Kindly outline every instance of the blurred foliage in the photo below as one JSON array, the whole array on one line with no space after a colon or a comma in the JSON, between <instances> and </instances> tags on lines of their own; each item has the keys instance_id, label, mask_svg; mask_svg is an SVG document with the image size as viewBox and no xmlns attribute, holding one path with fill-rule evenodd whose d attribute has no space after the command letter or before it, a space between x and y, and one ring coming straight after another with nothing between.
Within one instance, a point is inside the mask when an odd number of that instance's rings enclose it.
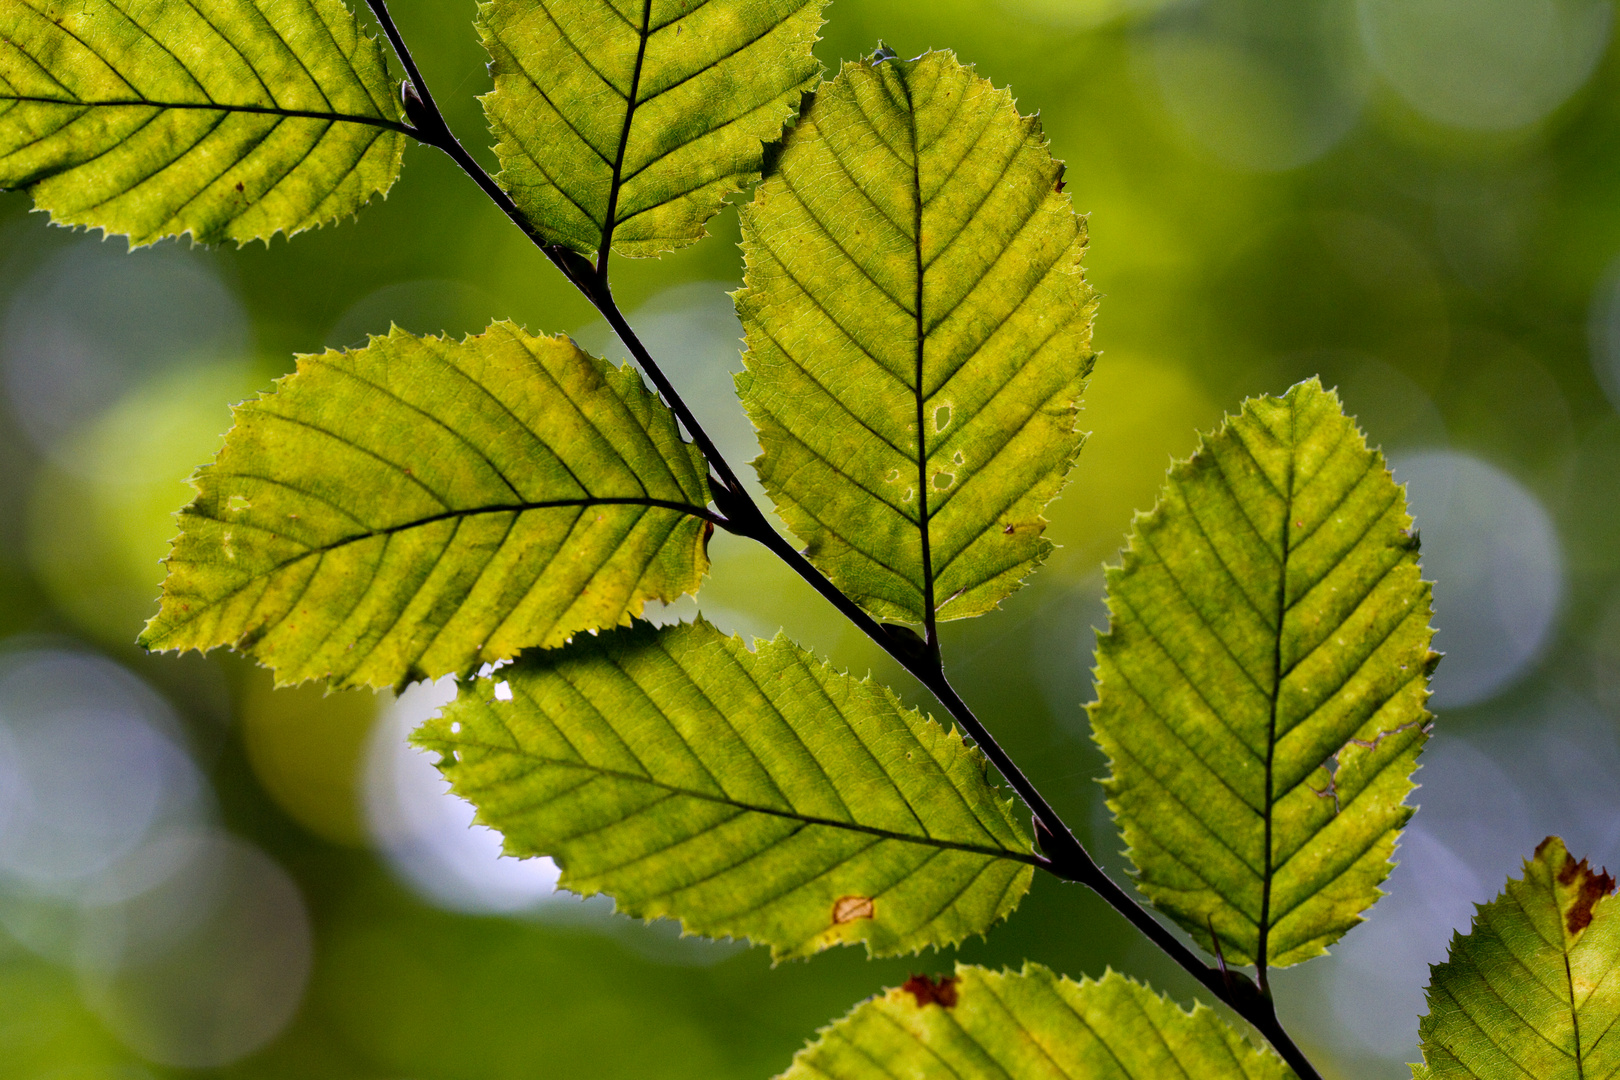
<instances>
[{"instance_id":1,"label":"blurred foliage","mask_svg":"<svg viewBox=\"0 0 1620 1080\"><path fill-rule=\"evenodd\" d=\"M1446 936L1522 857L1498 832L1560 833L1599 864L1620 847L1613 799L1554 797L1620 757L1620 415L1612 297L1620 245L1620 83L1607 0L1492 5L1512 18L1476 19L1462 0L1419 5L1429 22L1403 30L1387 0L1308 0L1286 19L1249 0L846 0L832 5L817 55L832 69L884 41L901 56L947 47L1042 118L1077 209L1089 215L1088 277L1102 297L1095 342L1101 354L1081 419L1091 433L1068 490L1050 510L1053 559L1002 611L942 633L954 683L1108 865L1120 866L1080 705L1091 698L1091 626L1102 626L1100 562L1115 557L1134 510L1149 507L1167 463L1245 395L1276 392L1318 371L1402 471L1402 453L1466 453L1522 489L1552 522L1562 576L1550 627L1502 696L1441 711L1406 859L1429 878L1395 872L1390 897L1317 973L1277 980L1285 1017L1334 1076L1396 1075L1415 1050L1422 974L1394 996L1354 959L1358 941L1423 941L1417 964L1442 960ZM816 1029L880 988L961 960L998 967L1032 958L1074 978L1113 966L1190 1002L1194 989L1090 895L1042 878L1014 919L957 952L870 963L848 949L772 970L763 952L677 942L666 926L607 919L599 903L549 902L515 915L451 913L419 901L361 840L372 712L388 698L266 697L264 673L233 657L146 658L131 643L154 602L185 474L211 454L235 401L292 368L292 356L388 331L472 333L498 318L600 344L609 338L584 301L441 154L412 146L399 183L354 221L239 251L158 247L138 253L46 225L20 193L0 199L0 633L21 644L77 642L125 664L174 705L187 751L207 778L216 822L269 854L301 891L313 934L311 975L296 1014L270 1041L232 1062L188 1076L481 1080L554 1075L764 1077L781 1070ZM71 958L34 951L0 896L0 1057L8 1077L166 1078L182 1071L143 1059L109 1031ZM923 705L919 691L759 548L717 535L702 610L722 628L791 638ZM739 326L715 335L711 313L742 277L735 215L712 221L713 238L664 258L614 264L620 305L659 321L661 341L711 341L713 371L736 370ZM399 0L396 14L453 126L492 170L477 95L491 88L468 3ZM235 330L162 343L197 284L143 299L138 285L179 262L220 293L207 307ZM153 348L103 355L73 336L98 321ZM1438 649L1475 599L1448 593L1436 586ZM678 376L714 390L697 410L737 410L698 356ZM90 265L120 283L94 292L41 286L65 266L87 283ZM1420 879L1467 891L1459 913L1419 887ZM1413 911L1429 937L1377 939ZM1484 117L1472 102L1511 102ZM1426 531L1426 560L1446 533Z\"/></svg>"}]
</instances>

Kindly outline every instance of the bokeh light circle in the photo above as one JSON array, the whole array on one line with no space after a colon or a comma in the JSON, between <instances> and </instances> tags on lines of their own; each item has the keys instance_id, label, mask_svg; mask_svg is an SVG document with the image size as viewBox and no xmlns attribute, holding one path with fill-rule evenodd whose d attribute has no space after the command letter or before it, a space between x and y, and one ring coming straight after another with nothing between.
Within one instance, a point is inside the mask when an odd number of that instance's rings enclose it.
<instances>
[{"instance_id":1,"label":"bokeh light circle","mask_svg":"<svg viewBox=\"0 0 1620 1080\"><path fill-rule=\"evenodd\" d=\"M1523 485L1501 470L1477 458L1450 449L1394 454L1392 462L1397 480L1407 485L1409 503L1421 536L1424 578L1435 581L1435 647L1446 654L1433 682L1435 706L1463 706L1485 701L1509 686L1529 671L1553 629L1563 590L1563 556L1557 532L1545 508Z\"/></svg>"},{"instance_id":2,"label":"bokeh light circle","mask_svg":"<svg viewBox=\"0 0 1620 1080\"><path fill-rule=\"evenodd\" d=\"M1359 0L1362 35L1375 67L1410 106L1431 119L1456 128L1497 131L1521 128L1544 118L1586 82L1607 47L1612 23L1612 5L1605 0Z\"/></svg>"},{"instance_id":3,"label":"bokeh light circle","mask_svg":"<svg viewBox=\"0 0 1620 1080\"><path fill-rule=\"evenodd\" d=\"M300 891L285 871L256 847L216 829L179 838L171 850L178 865L162 882L130 898L92 922L78 956L81 990L88 1004L115 1035L142 1056L161 1065L185 1068L214 1068L237 1061L269 1042L287 1026L302 1001L313 959L310 923Z\"/></svg>"},{"instance_id":4,"label":"bokeh light circle","mask_svg":"<svg viewBox=\"0 0 1620 1080\"><path fill-rule=\"evenodd\" d=\"M1355 38L1355 12L1349 0L1277 5L1245 0L1173 7L1148 38L1149 67L1168 110L1194 142L1230 166L1245 170L1267 172L1293 169L1323 156L1357 124L1370 83Z\"/></svg>"},{"instance_id":5,"label":"bokeh light circle","mask_svg":"<svg viewBox=\"0 0 1620 1080\"><path fill-rule=\"evenodd\" d=\"M1595 292L1590 306L1588 324L1589 355L1593 371L1613 406L1620 411L1620 258L1611 264Z\"/></svg>"},{"instance_id":6,"label":"bokeh light circle","mask_svg":"<svg viewBox=\"0 0 1620 1080\"><path fill-rule=\"evenodd\" d=\"M126 670L102 657L65 650L41 649L0 654L0 834L0 885L46 896L73 896L136 849L154 827L167 820L185 820L194 813L201 780L178 741L178 722L162 699Z\"/></svg>"},{"instance_id":7,"label":"bokeh light circle","mask_svg":"<svg viewBox=\"0 0 1620 1080\"><path fill-rule=\"evenodd\" d=\"M87 239L48 259L16 293L0 318L0 375L15 424L37 449L49 455L62 436L112 404L133 386L156 373L201 357L241 356L249 341L246 314L231 289L196 255L169 246L130 253Z\"/></svg>"},{"instance_id":8,"label":"bokeh light circle","mask_svg":"<svg viewBox=\"0 0 1620 1080\"><path fill-rule=\"evenodd\" d=\"M456 681L447 678L409 687L375 724L367 756L366 813L369 829L392 869L407 886L431 903L450 910L474 913L508 913L533 908L554 896L559 871L549 858L518 859L501 855L501 835L486 826L473 824L474 807L452 794L429 753L409 744L410 733L455 697Z\"/></svg>"},{"instance_id":9,"label":"bokeh light circle","mask_svg":"<svg viewBox=\"0 0 1620 1080\"><path fill-rule=\"evenodd\" d=\"M1467 928L1475 903L1487 895L1485 880L1452 848L1419 824L1407 828L1401 839L1397 868L1382 900L1365 926L1355 929L1335 950L1336 963L1327 981L1336 1024L1333 1037L1364 1053L1385 1054L1390 1048L1416 1043L1418 1017L1426 1011L1424 996L1429 964L1443 957L1453 930ZM1475 754L1491 774L1501 772Z\"/></svg>"}]
</instances>

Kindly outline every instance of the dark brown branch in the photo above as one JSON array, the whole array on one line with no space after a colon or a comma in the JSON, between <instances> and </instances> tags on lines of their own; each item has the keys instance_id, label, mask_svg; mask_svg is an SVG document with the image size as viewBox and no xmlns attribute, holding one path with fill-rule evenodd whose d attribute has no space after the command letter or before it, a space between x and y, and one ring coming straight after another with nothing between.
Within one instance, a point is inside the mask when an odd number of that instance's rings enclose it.
<instances>
[{"instance_id":1,"label":"dark brown branch","mask_svg":"<svg viewBox=\"0 0 1620 1080\"><path fill-rule=\"evenodd\" d=\"M743 487L677 391L634 334L613 299L606 276L580 254L548 240L505 191L470 154L451 131L389 13L385 0L366 0L407 73L402 95L415 139L444 151L486 194L592 304L616 332L670 406L693 441L705 455L729 493L746 500Z\"/></svg>"},{"instance_id":2,"label":"dark brown branch","mask_svg":"<svg viewBox=\"0 0 1620 1080\"><path fill-rule=\"evenodd\" d=\"M711 483L715 505L724 517L721 527L766 546L922 684L971 737L1032 812L1044 853L1035 864L1058 877L1090 888L1223 1003L1256 1028L1302 1080L1322 1080L1318 1072L1279 1023L1270 997L1245 976L1208 965L1102 871L1073 833L948 682L936 649L911 650L842 592L774 529L618 309L608 285L605 256L599 269L574 251L549 242L453 135L428 90L382 0L367 0L409 76L403 95L415 138L445 151L530 238L599 311L652 380L719 478Z\"/></svg>"}]
</instances>

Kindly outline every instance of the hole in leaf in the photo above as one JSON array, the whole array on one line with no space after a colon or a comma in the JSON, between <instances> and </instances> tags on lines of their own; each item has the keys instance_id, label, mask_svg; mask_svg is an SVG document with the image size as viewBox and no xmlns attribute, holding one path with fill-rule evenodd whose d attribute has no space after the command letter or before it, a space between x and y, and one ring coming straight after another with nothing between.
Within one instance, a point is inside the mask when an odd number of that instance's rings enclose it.
<instances>
[{"instance_id":1,"label":"hole in leaf","mask_svg":"<svg viewBox=\"0 0 1620 1080\"><path fill-rule=\"evenodd\" d=\"M942 404L935 408L933 414L934 429L936 433L942 432L950 425L952 418L952 407L948 404Z\"/></svg>"}]
</instances>

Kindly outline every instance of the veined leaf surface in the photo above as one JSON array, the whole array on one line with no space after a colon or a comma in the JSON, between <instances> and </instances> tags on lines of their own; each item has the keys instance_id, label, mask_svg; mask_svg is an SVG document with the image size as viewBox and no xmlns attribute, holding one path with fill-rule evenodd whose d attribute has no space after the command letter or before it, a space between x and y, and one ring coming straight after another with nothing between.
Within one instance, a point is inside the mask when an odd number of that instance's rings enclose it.
<instances>
[{"instance_id":1,"label":"veined leaf surface","mask_svg":"<svg viewBox=\"0 0 1620 1080\"><path fill-rule=\"evenodd\" d=\"M187 233L197 242L267 240L277 232L291 234L354 214L375 194L385 193L398 175L407 136L383 53L339 0L162 0L119 6L109 0L6 0L0 7L0 188L30 188L36 204L60 224L98 227L140 245Z\"/></svg>"},{"instance_id":2,"label":"veined leaf surface","mask_svg":"<svg viewBox=\"0 0 1620 1080\"><path fill-rule=\"evenodd\" d=\"M1111 624L1097 648L1098 701L1089 708L1096 738L1113 763L1104 785L1147 896L1209 949L1213 932L1228 963L1284 966L1321 954L1377 900L1398 833L1412 811L1403 804L1428 729L1427 680L1439 655L1430 652L1431 587L1420 579L1417 542L1402 490L1331 392L1312 379L1278 397L1253 398L1171 473L1155 510L1137 518L1120 566L1106 572Z\"/></svg>"},{"instance_id":3,"label":"veined leaf surface","mask_svg":"<svg viewBox=\"0 0 1620 1080\"><path fill-rule=\"evenodd\" d=\"M807 956L833 944L865 941L873 954L888 955L956 942L1007 917L1029 887L1035 861L1029 840L989 781L983 754L874 683L836 672L780 636L748 646L701 621L659 629L646 624L576 639L564 649L526 653L511 666L464 688L455 702L417 734L416 742L446 755L441 765L454 790L478 807L479 820L503 832L508 855L551 855L562 869L562 885L581 894L605 892L630 916L679 918L688 932L768 943L777 958Z\"/></svg>"},{"instance_id":4,"label":"veined leaf surface","mask_svg":"<svg viewBox=\"0 0 1620 1080\"><path fill-rule=\"evenodd\" d=\"M495 90L483 99L502 169L499 180L545 237L589 256L608 244L619 255L649 256L693 243L705 236L705 222L720 210L724 199L758 177L765 142L775 140L822 70L811 54L826 0L488 0L479 8L479 27L492 60Z\"/></svg>"},{"instance_id":5,"label":"veined leaf surface","mask_svg":"<svg viewBox=\"0 0 1620 1080\"><path fill-rule=\"evenodd\" d=\"M1428 997L1429 1013L1420 1021L1420 1040L1426 1064L1412 1066L1418 1080L1606 1080L1620 1075L1620 910L1614 897L1615 878L1570 855L1561 839L1548 837L1525 864L1524 878L1508 881L1504 893L1478 908L1470 934L1454 936L1447 961L1432 968Z\"/></svg>"},{"instance_id":6,"label":"veined leaf surface","mask_svg":"<svg viewBox=\"0 0 1620 1080\"><path fill-rule=\"evenodd\" d=\"M1073 981L1029 962L1019 974L957 964L954 976L935 981L923 975L868 1001L822 1031L820 1038L798 1054L780 1080L1041 1080L1056 1076L1091 1080L1156 1080L1179 1076L1207 1080L1285 1080L1295 1075L1273 1052L1256 1048L1208 1007L1197 1005L1189 1012L1138 983L1111 971L1100 980Z\"/></svg>"},{"instance_id":7,"label":"veined leaf surface","mask_svg":"<svg viewBox=\"0 0 1620 1080\"><path fill-rule=\"evenodd\" d=\"M1020 117L1011 97L942 52L916 59L846 64L787 136L778 165L742 212L745 286L735 297L749 345L738 389L761 438L760 477L792 531L808 544L808 555L842 590L876 616L924 623L984 613L1013 591L1049 550L1041 510L1058 492L1083 440L1076 427L1079 398L1093 361L1089 332L1094 301L1079 266L1086 239L1035 117Z\"/></svg>"},{"instance_id":8,"label":"veined leaf surface","mask_svg":"<svg viewBox=\"0 0 1620 1080\"><path fill-rule=\"evenodd\" d=\"M696 588L706 567L706 474L700 453L681 439L673 416L628 366L619 369L581 352L567 337L535 337L506 322L461 342L412 336L398 329L358 350L307 357L274 391L239 407L223 451L195 477L199 497L181 513L161 607L140 640L152 650L236 645L273 669L282 683L325 677L335 686L391 686L511 657L524 647L560 645L578 631L627 623L647 599L671 600Z\"/></svg>"}]
</instances>

